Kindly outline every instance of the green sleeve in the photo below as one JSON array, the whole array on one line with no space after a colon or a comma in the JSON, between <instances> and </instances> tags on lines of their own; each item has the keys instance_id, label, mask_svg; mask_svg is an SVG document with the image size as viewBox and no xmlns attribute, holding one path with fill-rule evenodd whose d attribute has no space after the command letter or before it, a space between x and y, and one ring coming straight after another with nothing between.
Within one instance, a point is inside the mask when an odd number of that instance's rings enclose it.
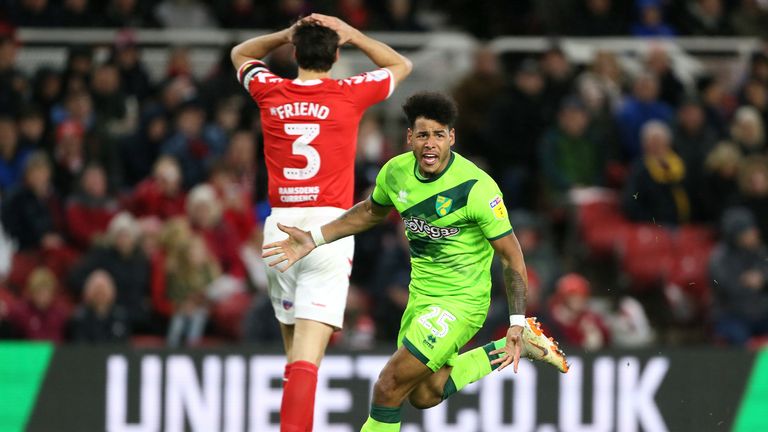
<instances>
[{"instance_id":1,"label":"green sleeve","mask_svg":"<svg viewBox=\"0 0 768 432\"><path fill-rule=\"evenodd\" d=\"M388 168L389 164L387 163L381 169L377 176L375 186L370 198L376 204L385 207L393 205L389 195L390 188L388 186L386 182Z\"/></svg>"},{"instance_id":2,"label":"green sleeve","mask_svg":"<svg viewBox=\"0 0 768 432\"><path fill-rule=\"evenodd\" d=\"M484 235L488 240L492 241L505 236L512 232L512 227L503 201L501 192L495 182L491 178L482 179L475 184L470 193L468 205L470 217L476 222L481 229Z\"/></svg>"}]
</instances>

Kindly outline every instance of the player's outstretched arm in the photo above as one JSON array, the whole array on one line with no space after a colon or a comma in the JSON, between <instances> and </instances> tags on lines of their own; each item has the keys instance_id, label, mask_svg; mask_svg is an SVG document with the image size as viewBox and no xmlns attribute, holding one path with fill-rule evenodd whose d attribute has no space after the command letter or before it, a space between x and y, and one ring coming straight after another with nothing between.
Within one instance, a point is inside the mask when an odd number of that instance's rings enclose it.
<instances>
[{"instance_id":1,"label":"player's outstretched arm","mask_svg":"<svg viewBox=\"0 0 768 432\"><path fill-rule=\"evenodd\" d=\"M412 70L412 64L410 60L396 51L392 48L384 43L367 36L363 33L338 18L330 16L315 13L307 17L316 21L325 26L335 30L339 35L341 45L348 42L355 46L368 56L374 64L381 68L385 68L389 69L395 80L397 85L408 76Z\"/></svg>"},{"instance_id":2,"label":"player's outstretched arm","mask_svg":"<svg viewBox=\"0 0 768 432\"><path fill-rule=\"evenodd\" d=\"M377 205L370 198L355 205L333 221L318 228L314 228L315 234L311 232L278 224L278 228L290 236L287 239L265 245L263 258L272 258L267 261L271 268L283 263L279 270L283 272L320 245L362 232L369 229L384 220L392 208Z\"/></svg>"},{"instance_id":3,"label":"player's outstretched arm","mask_svg":"<svg viewBox=\"0 0 768 432\"><path fill-rule=\"evenodd\" d=\"M526 305L527 281L527 273L521 248L514 232L491 242L496 253L500 256L503 268L504 281L509 309L511 316L521 316L520 321L524 320ZM506 354L492 362L492 364L500 364L499 371L512 363L515 374L518 369L519 360L522 349L522 321L518 325L511 325L507 331L505 347L490 353L493 354Z\"/></svg>"},{"instance_id":4,"label":"player's outstretched arm","mask_svg":"<svg viewBox=\"0 0 768 432\"><path fill-rule=\"evenodd\" d=\"M303 20L299 20L290 27L277 32L252 38L241 43L232 48L230 53L231 59L235 69L238 70L246 62L252 60L259 60L267 56L269 53L283 45L292 42L292 36L296 25Z\"/></svg>"}]
</instances>

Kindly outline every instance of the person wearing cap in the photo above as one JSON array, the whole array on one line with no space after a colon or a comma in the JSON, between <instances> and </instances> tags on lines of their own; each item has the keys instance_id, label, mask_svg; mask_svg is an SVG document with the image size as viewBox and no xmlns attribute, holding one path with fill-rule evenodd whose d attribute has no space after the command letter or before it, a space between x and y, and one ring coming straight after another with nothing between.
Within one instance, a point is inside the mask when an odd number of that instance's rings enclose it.
<instances>
[{"instance_id":1,"label":"person wearing cap","mask_svg":"<svg viewBox=\"0 0 768 432\"><path fill-rule=\"evenodd\" d=\"M558 280L555 293L550 300L549 309L551 329L553 334L559 334L559 340L564 344L576 346L592 351L608 346L610 342L610 332L604 318L589 308L591 289L589 281L577 273L570 273L563 276Z\"/></svg>"},{"instance_id":2,"label":"person wearing cap","mask_svg":"<svg viewBox=\"0 0 768 432\"><path fill-rule=\"evenodd\" d=\"M714 251L709 262L710 276L713 281L713 291L714 295L712 312L716 336L732 345L745 345L752 337L768 335L768 252L760 237L754 216L746 207L734 207L725 211L722 220L722 239Z\"/></svg>"}]
</instances>

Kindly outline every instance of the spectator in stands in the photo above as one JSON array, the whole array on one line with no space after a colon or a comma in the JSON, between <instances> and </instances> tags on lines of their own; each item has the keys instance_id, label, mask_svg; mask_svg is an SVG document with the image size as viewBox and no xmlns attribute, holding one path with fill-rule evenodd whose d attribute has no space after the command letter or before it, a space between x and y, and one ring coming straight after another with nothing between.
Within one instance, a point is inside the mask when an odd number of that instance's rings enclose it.
<instances>
[{"instance_id":1,"label":"spectator in stands","mask_svg":"<svg viewBox=\"0 0 768 432\"><path fill-rule=\"evenodd\" d=\"M705 111L706 123L714 128L721 139L726 138L730 136L725 107L728 105L727 101L728 97L724 83L720 80L712 77L705 76L698 81L697 86L702 102Z\"/></svg>"},{"instance_id":2,"label":"spectator in stands","mask_svg":"<svg viewBox=\"0 0 768 432\"><path fill-rule=\"evenodd\" d=\"M199 342L203 335L208 316L208 306L206 296L206 291L219 274L220 270L215 258L208 250L205 240L201 236L195 235L190 238L182 239L168 254L166 262L166 277L167 295L173 304L174 312L169 328L167 340L169 346L174 347L180 346L183 342L187 345L193 345Z\"/></svg>"},{"instance_id":3,"label":"spectator in stands","mask_svg":"<svg viewBox=\"0 0 768 432\"><path fill-rule=\"evenodd\" d=\"M559 46L553 46L542 54L540 63L545 83L544 96L545 111L544 115L548 118L552 118L556 116L561 102L564 97L572 92L573 87L576 76L575 75L574 67L570 62L565 53Z\"/></svg>"},{"instance_id":4,"label":"spectator in stands","mask_svg":"<svg viewBox=\"0 0 768 432\"><path fill-rule=\"evenodd\" d=\"M228 221L222 217L222 205L217 196L214 188L206 183L194 187L190 192L187 201L187 215L192 227L204 240L213 257L217 259L219 265L223 271L230 275L240 278L245 277L245 270L240 255L241 242L236 229Z\"/></svg>"},{"instance_id":5,"label":"spectator in stands","mask_svg":"<svg viewBox=\"0 0 768 432\"><path fill-rule=\"evenodd\" d=\"M87 162L84 147L84 130L80 123L72 120L68 120L61 123L56 130L56 139L53 156L54 162L53 182L55 187L58 192L65 196L70 195L77 187L77 180L82 174L85 166Z\"/></svg>"},{"instance_id":6,"label":"spectator in stands","mask_svg":"<svg viewBox=\"0 0 768 432\"><path fill-rule=\"evenodd\" d=\"M68 200L66 208L66 223L71 243L80 250L87 250L95 239L106 231L110 221L118 211L118 201L108 193L108 188L106 174L103 167L97 164L91 164L85 168L80 179L80 185L77 192L72 195Z\"/></svg>"},{"instance_id":7,"label":"spectator in stands","mask_svg":"<svg viewBox=\"0 0 768 432\"><path fill-rule=\"evenodd\" d=\"M666 103L671 106L676 106L681 102L685 92L685 89L672 66L672 61L666 50L663 46L657 45L650 48L646 54L645 59L646 70L652 73L658 78L659 88L659 100Z\"/></svg>"},{"instance_id":8,"label":"spectator in stands","mask_svg":"<svg viewBox=\"0 0 768 432\"><path fill-rule=\"evenodd\" d=\"M51 165L46 155L41 152L35 152L27 158L24 168L24 180L20 187L8 193L7 197L2 202L2 223L5 230L17 243L20 250L25 251L38 251L44 249L57 249L64 246L63 233L63 225L64 221L60 199L54 192L50 181L51 177Z\"/></svg>"},{"instance_id":9,"label":"spectator in stands","mask_svg":"<svg viewBox=\"0 0 768 432\"><path fill-rule=\"evenodd\" d=\"M594 138L589 134L588 129L590 118L582 101L577 96L569 96L561 105L557 125L545 133L539 146L539 155L542 172L545 176L547 189L550 194L551 204L557 207L562 207L567 203L569 191L575 188L593 186L601 183L604 167L603 152Z\"/></svg>"},{"instance_id":10,"label":"spectator in stands","mask_svg":"<svg viewBox=\"0 0 768 432\"><path fill-rule=\"evenodd\" d=\"M461 108L456 124L456 146L462 154L471 155L484 154L488 156L492 154L492 144L486 141L486 131L488 127L490 110L504 87L505 79L496 54L490 47L482 47L474 52L472 70L460 80L458 85L453 89L453 97Z\"/></svg>"},{"instance_id":11,"label":"spectator in stands","mask_svg":"<svg viewBox=\"0 0 768 432\"><path fill-rule=\"evenodd\" d=\"M209 183L213 188L220 203L222 208L222 217L225 222L234 229L240 242L246 242L254 235L255 221L253 213L253 203L252 190L249 186L239 183L236 178L223 162L218 162L213 167L209 179Z\"/></svg>"},{"instance_id":12,"label":"spectator in stands","mask_svg":"<svg viewBox=\"0 0 768 432\"><path fill-rule=\"evenodd\" d=\"M511 88L503 91L489 112L488 142L496 144L483 155L489 163L493 176L497 178L507 204L512 209L520 206L533 207L535 199L533 192L538 167L536 146L541 133L547 123L543 111L543 94L545 82L537 62L532 59L526 59L518 67ZM511 142L509 137L516 137Z\"/></svg>"},{"instance_id":13,"label":"spectator in stands","mask_svg":"<svg viewBox=\"0 0 768 432\"><path fill-rule=\"evenodd\" d=\"M103 18L105 27L128 28L140 28L155 27L159 26L156 20L144 8L146 2L139 0L111 0L107 6Z\"/></svg>"},{"instance_id":14,"label":"spectator in stands","mask_svg":"<svg viewBox=\"0 0 768 432\"><path fill-rule=\"evenodd\" d=\"M47 0L20 0L10 4L8 14L11 18L11 22L20 27L51 27L57 25L58 18L53 8Z\"/></svg>"},{"instance_id":15,"label":"spectator in stands","mask_svg":"<svg viewBox=\"0 0 768 432\"><path fill-rule=\"evenodd\" d=\"M46 123L46 128L50 127L49 123L52 112L52 108L58 104L63 88L63 79L61 73L48 67L42 67L36 71L33 81L32 96L32 103L39 107L41 111L46 114L44 119ZM50 148L45 149L50 151Z\"/></svg>"},{"instance_id":16,"label":"spectator in stands","mask_svg":"<svg viewBox=\"0 0 768 432\"><path fill-rule=\"evenodd\" d=\"M8 320L19 336L24 339L39 340L46 340L54 342L63 342L67 317L66 312L56 299L56 294L58 282L55 275L49 268L39 267L32 271L27 280L24 293L24 300L17 302L8 314Z\"/></svg>"},{"instance_id":17,"label":"spectator in stands","mask_svg":"<svg viewBox=\"0 0 768 432\"><path fill-rule=\"evenodd\" d=\"M757 221L757 226L763 238L764 242L768 241L768 159L764 156L748 156L742 163L739 168L739 184L740 204L749 209Z\"/></svg>"},{"instance_id":18,"label":"spectator in stands","mask_svg":"<svg viewBox=\"0 0 768 432\"><path fill-rule=\"evenodd\" d=\"M638 21L631 26L631 32L634 36L649 37L668 37L675 36L677 31L664 21L664 13L661 0L637 0L636 3L638 11Z\"/></svg>"},{"instance_id":19,"label":"spectator in stands","mask_svg":"<svg viewBox=\"0 0 768 432\"><path fill-rule=\"evenodd\" d=\"M149 176L152 171L152 167L157 159L162 145L167 140L169 133L169 125L161 109L154 108L147 111L143 114L136 131L122 140L119 145L120 156L125 185L132 187Z\"/></svg>"},{"instance_id":20,"label":"spectator in stands","mask_svg":"<svg viewBox=\"0 0 768 432\"><path fill-rule=\"evenodd\" d=\"M146 327L149 316L148 298L149 278L149 263L138 243L139 228L136 220L130 214L123 212L114 217L109 224L104 242L93 246L90 250L75 266L70 274L69 284L78 296L83 293L89 276L95 271L100 269L104 270L111 276L116 288L116 304L124 308L133 329Z\"/></svg>"},{"instance_id":21,"label":"spectator in stands","mask_svg":"<svg viewBox=\"0 0 768 432\"><path fill-rule=\"evenodd\" d=\"M256 2L253 0L230 0L228 1L216 2L216 9L218 20L222 27L227 28L241 29L246 28L265 28L266 5L261 2Z\"/></svg>"},{"instance_id":22,"label":"spectator in stands","mask_svg":"<svg viewBox=\"0 0 768 432\"><path fill-rule=\"evenodd\" d=\"M725 141L719 143L707 156L704 163L703 188L696 196L700 197L698 201L702 207L703 220L709 222L716 223L721 220L724 210L737 202L739 198L738 173L743 157L738 147L732 143Z\"/></svg>"},{"instance_id":23,"label":"spectator in stands","mask_svg":"<svg viewBox=\"0 0 768 432\"><path fill-rule=\"evenodd\" d=\"M138 184L133 191L132 195L126 199L125 208L138 217L152 216L164 219L184 214L186 197L181 184L181 171L177 161L169 156L161 156L155 163L152 176Z\"/></svg>"},{"instance_id":24,"label":"spectator in stands","mask_svg":"<svg viewBox=\"0 0 768 432\"><path fill-rule=\"evenodd\" d=\"M730 344L745 345L751 337L768 335L768 253L762 241L753 215L748 209L741 207L733 207L724 213L722 224L723 239L712 254L710 261L710 275L713 280L714 295L713 312L716 334Z\"/></svg>"},{"instance_id":25,"label":"spectator in stands","mask_svg":"<svg viewBox=\"0 0 768 432\"><path fill-rule=\"evenodd\" d=\"M80 93L87 90L91 71L93 67L93 53L91 47L80 45L70 47L63 76L63 83L62 92L68 95Z\"/></svg>"},{"instance_id":26,"label":"spectator in stands","mask_svg":"<svg viewBox=\"0 0 768 432\"><path fill-rule=\"evenodd\" d=\"M120 76L121 91L124 95L137 97L138 101L143 101L151 94L152 86L149 75L144 64L141 59L141 53L139 47L136 45L135 36L131 30L125 30L118 33L115 40L111 61L117 66ZM125 3L127 0L120 0L116 3Z\"/></svg>"},{"instance_id":27,"label":"spectator in stands","mask_svg":"<svg viewBox=\"0 0 768 432\"><path fill-rule=\"evenodd\" d=\"M231 137L241 123L242 119L241 115L242 109L242 98L238 97L232 97L228 99L222 99L215 105L215 109L213 115L213 121L206 125L203 131L204 140L213 148L219 149L223 152L228 147Z\"/></svg>"},{"instance_id":28,"label":"spectator in stands","mask_svg":"<svg viewBox=\"0 0 768 432\"><path fill-rule=\"evenodd\" d=\"M213 161L224 154L225 149L222 143L218 143L207 140L203 133L205 122L205 113L200 105L196 102L188 102L181 107L176 117L176 132L164 143L161 149L162 153L171 155L179 161L183 175L183 184L188 188L205 180L207 173Z\"/></svg>"},{"instance_id":29,"label":"spectator in stands","mask_svg":"<svg viewBox=\"0 0 768 432\"><path fill-rule=\"evenodd\" d=\"M737 36L768 37L768 9L764 3L758 0L741 0L738 7L731 13L729 23Z\"/></svg>"},{"instance_id":30,"label":"spectator in stands","mask_svg":"<svg viewBox=\"0 0 768 432\"><path fill-rule=\"evenodd\" d=\"M64 0L60 10L57 14L57 19L54 25L66 27L88 27L92 26L96 18L93 12L88 0Z\"/></svg>"},{"instance_id":31,"label":"spectator in stands","mask_svg":"<svg viewBox=\"0 0 768 432\"><path fill-rule=\"evenodd\" d=\"M663 102L658 100L659 86L658 77L645 71L637 77L633 84L633 94L627 98L616 116L625 156L632 162L641 152L640 130L649 120L659 120L669 124L673 117L673 112L670 106Z\"/></svg>"},{"instance_id":32,"label":"spectator in stands","mask_svg":"<svg viewBox=\"0 0 768 432\"><path fill-rule=\"evenodd\" d=\"M744 104L754 108L760 113L763 123L764 124L768 123L768 86L754 79L750 79L744 86L742 90L742 98Z\"/></svg>"},{"instance_id":33,"label":"spectator in stands","mask_svg":"<svg viewBox=\"0 0 768 432\"><path fill-rule=\"evenodd\" d=\"M103 270L95 270L87 278L83 291L83 302L75 311L70 321L70 337L74 342L94 344L105 343L118 343L127 341L130 334L130 323L127 312L120 306L115 304L116 288L113 280L109 273Z\"/></svg>"},{"instance_id":34,"label":"spectator in stands","mask_svg":"<svg viewBox=\"0 0 768 432\"><path fill-rule=\"evenodd\" d=\"M609 0L580 0L575 16L568 20L570 24L570 29L569 34L577 36L615 36L627 34L626 23L621 15L617 11L616 3L622 3Z\"/></svg>"},{"instance_id":35,"label":"spectator in stands","mask_svg":"<svg viewBox=\"0 0 768 432\"><path fill-rule=\"evenodd\" d=\"M611 338L608 327L603 317L590 309L589 305L590 295L590 283L582 276L576 273L569 273L560 278L557 283L556 292L549 302L549 322L552 333L560 335L558 339L561 343L591 351L598 350L611 344Z\"/></svg>"},{"instance_id":36,"label":"spectator in stands","mask_svg":"<svg viewBox=\"0 0 768 432\"><path fill-rule=\"evenodd\" d=\"M369 287L372 304L377 305L372 311L372 315L376 322L377 340L387 340L397 336L399 328L399 317L405 309L408 298L408 288L410 281L409 241L405 238L403 225L399 223L395 229L382 235L378 252L378 258Z\"/></svg>"},{"instance_id":37,"label":"spectator in stands","mask_svg":"<svg viewBox=\"0 0 768 432\"><path fill-rule=\"evenodd\" d=\"M671 132L667 125L659 121L650 121L641 128L643 155L634 164L623 193L623 208L627 218L638 222L675 225L689 221L691 213L690 199L685 187L686 169L684 162L671 148Z\"/></svg>"},{"instance_id":38,"label":"spectator in stands","mask_svg":"<svg viewBox=\"0 0 768 432\"><path fill-rule=\"evenodd\" d=\"M16 122L12 118L0 115L0 194L4 195L11 189L19 184L22 178L24 164L30 153L30 149L20 146Z\"/></svg>"},{"instance_id":39,"label":"spectator in stands","mask_svg":"<svg viewBox=\"0 0 768 432\"><path fill-rule=\"evenodd\" d=\"M732 30L729 25L728 18L725 12L722 0L688 0L686 14L683 21L683 29L686 34L697 36L726 36L732 34Z\"/></svg>"},{"instance_id":40,"label":"spectator in stands","mask_svg":"<svg viewBox=\"0 0 768 432\"><path fill-rule=\"evenodd\" d=\"M166 79L172 79L178 77L185 77L194 81L194 76L192 67L191 52L188 46L176 46L171 48L166 69Z\"/></svg>"},{"instance_id":41,"label":"spectator in stands","mask_svg":"<svg viewBox=\"0 0 768 432\"><path fill-rule=\"evenodd\" d=\"M37 108L33 106L27 106L21 110L18 121L18 144L19 148L30 149L46 149L46 139L45 134L46 122L42 112Z\"/></svg>"},{"instance_id":42,"label":"spectator in stands","mask_svg":"<svg viewBox=\"0 0 768 432\"><path fill-rule=\"evenodd\" d=\"M596 86L600 95L600 99L605 102L611 114L620 107L623 98L622 89L626 84L626 78L614 53L607 51L597 51L588 69L581 74L577 80L577 84L581 87L583 81L587 81ZM585 100L590 106L590 100Z\"/></svg>"},{"instance_id":43,"label":"spectator in stands","mask_svg":"<svg viewBox=\"0 0 768 432\"><path fill-rule=\"evenodd\" d=\"M764 85L768 85L768 52L758 51L752 54L751 57L749 67L749 74L748 78L756 81Z\"/></svg>"},{"instance_id":44,"label":"spectator in stands","mask_svg":"<svg viewBox=\"0 0 768 432\"><path fill-rule=\"evenodd\" d=\"M374 20L370 8L361 0L337 0L336 3L337 14L339 18L348 23L355 28L362 30L368 30Z\"/></svg>"},{"instance_id":45,"label":"spectator in stands","mask_svg":"<svg viewBox=\"0 0 768 432\"><path fill-rule=\"evenodd\" d=\"M231 139L223 159L224 165L234 177L235 181L245 189L252 190L256 174L256 138L253 132L249 130L241 129L234 132Z\"/></svg>"},{"instance_id":46,"label":"spectator in stands","mask_svg":"<svg viewBox=\"0 0 768 432\"><path fill-rule=\"evenodd\" d=\"M554 290L556 280L563 272L563 263L553 243L551 228L545 223L544 218L531 212L523 210L511 211L509 217L514 226L515 232L526 260L526 264L536 275L539 281L540 288L539 299L549 296ZM531 315L535 315L537 302L529 301Z\"/></svg>"},{"instance_id":47,"label":"spectator in stands","mask_svg":"<svg viewBox=\"0 0 768 432\"><path fill-rule=\"evenodd\" d=\"M765 150L765 128L761 117L759 113L755 108L747 106L743 106L736 111L731 126L731 136L733 140L740 148L743 154L747 156L750 155L764 154Z\"/></svg>"},{"instance_id":48,"label":"spectator in stands","mask_svg":"<svg viewBox=\"0 0 768 432\"><path fill-rule=\"evenodd\" d=\"M673 149L682 159L686 168L686 181L688 190L692 192L691 198L694 202L694 208L703 209L700 201L709 199L706 196L712 193L704 187L704 163L706 156L710 153L717 143L716 131L705 123L704 112L699 102L694 99L686 99L677 110L677 120L674 128ZM694 217L699 220L706 216L703 214L698 214Z\"/></svg>"},{"instance_id":49,"label":"spectator in stands","mask_svg":"<svg viewBox=\"0 0 768 432\"><path fill-rule=\"evenodd\" d=\"M415 32L424 31L425 29L415 18L414 3L410 0L387 0L385 4L384 29L390 31L398 31Z\"/></svg>"},{"instance_id":50,"label":"spectator in stands","mask_svg":"<svg viewBox=\"0 0 768 432\"><path fill-rule=\"evenodd\" d=\"M16 110L21 106L24 99L24 93L28 84L25 76L16 66L17 43L11 35L0 35L0 114L13 116L17 114Z\"/></svg>"},{"instance_id":51,"label":"spectator in stands","mask_svg":"<svg viewBox=\"0 0 768 432\"><path fill-rule=\"evenodd\" d=\"M201 28L214 27L216 24L211 13L206 5L202 2L198 0L163 0L154 7L154 15L159 23L164 27L175 28L193 28L197 29Z\"/></svg>"},{"instance_id":52,"label":"spectator in stands","mask_svg":"<svg viewBox=\"0 0 768 432\"><path fill-rule=\"evenodd\" d=\"M121 135L126 133L133 125L128 122L126 118L128 114L128 107L126 97L121 90L121 76L118 67L112 63L105 63L95 67L91 75L91 89L95 118L97 122L105 128L107 133L111 136Z\"/></svg>"},{"instance_id":53,"label":"spectator in stands","mask_svg":"<svg viewBox=\"0 0 768 432\"><path fill-rule=\"evenodd\" d=\"M376 331L376 325L369 312L369 301L365 294L358 286L351 284L349 288L344 315L344 330L341 334L339 346L351 350L369 350L373 348Z\"/></svg>"}]
</instances>

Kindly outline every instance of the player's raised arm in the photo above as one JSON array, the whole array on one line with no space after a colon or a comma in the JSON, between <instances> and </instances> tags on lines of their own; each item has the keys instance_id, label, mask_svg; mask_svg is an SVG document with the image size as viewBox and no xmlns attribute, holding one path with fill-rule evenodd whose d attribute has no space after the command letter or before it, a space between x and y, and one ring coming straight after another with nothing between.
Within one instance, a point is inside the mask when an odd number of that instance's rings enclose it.
<instances>
[{"instance_id":1,"label":"player's raised arm","mask_svg":"<svg viewBox=\"0 0 768 432\"><path fill-rule=\"evenodd\" d=\"M340 40L340 46L348 42L356 47L369 57L374 64L381 68L387 68L392 74L397 85L408 76L412 70L412 64L410 60L396 51L392 48L384 43L368 36L338 18L320 14L312 14L307 18L317 21L322 25L330 28L334 30L339 34Z\"/></svg>"},{"instance_id":2,"label":"player's raised arm","mask_svg":"<svg viewBox=\"0 0 768 432\"><path fill-rule=\"evenodd\" d=\"M295 26L303 20L299 20L290 27L270 34L255 37L247 40L233 47L230 53L231 59L235 69L239 69L245 62L253 60L259 60L265 57L271 52L281 46L292 42L292 37Z\"/></svg>"},{"instance_id":3,"label":"player's raised arm","mask_svg":"<svg viewBox=\"0 0 768 432\"><path fill-rule=\"evenodd\" d=\"M278 269L283 272L317 247L367 230L384 220L392 208L376 204L370 198L355 205L336 219L320 227L313 228L309 231L305 231L298 228L278 224L279 229L288 234L288 239L264 245L264 258L275 257L267 261L270 266L274 267L282 263L286 263Z\"/></svg>"},{"instance_id":4,"label":"player's raised arm","mask_svg":"<svg viewBox=\"0 0 768 432\"><path fill-rule=\"evenodd\" d=\"M525 317L527 286L528 285L526 268L522 251L514 232L490 242L502 262L504 281L510 315L510 326L507 333L507 342L505 347L495 351L490 354L507 354L493 361L492 365L500 363L499 371L512 363L516 373L522 349L521 335L525 324Z\"/></svg>"}]
</instances>

